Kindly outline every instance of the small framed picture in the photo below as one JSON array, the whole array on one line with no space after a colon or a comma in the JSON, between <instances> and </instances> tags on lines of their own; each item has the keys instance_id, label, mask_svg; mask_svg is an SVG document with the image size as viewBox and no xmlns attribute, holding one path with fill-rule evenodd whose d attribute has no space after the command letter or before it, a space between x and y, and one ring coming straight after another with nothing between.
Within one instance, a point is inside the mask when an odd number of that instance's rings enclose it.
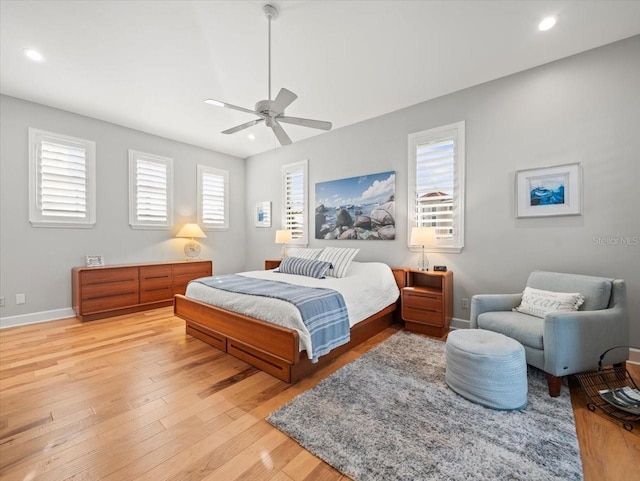
<instances>
[{"instance_id":1,"label":"small framed picture","mask_svg":"<svg viewBox=\"0 0 640 481\"><path fill-rule=\"evenodd\" d=\"M104 261L102 256L100 255L87 255L85 259L86 259L86 267L99 267L104 266Z\"/></svg>"},{"instance_id":2,"label":"small framed picture","mask_svg":"<svg viewBox=\"0 0 640 481\"><path fill-rule=\"evenodd\" d=\"M516 216L520 218L577 215L581 215L582 193L581 167L579 163L516 171Z\"/></svg>"},{"instance_id":3,"label":"small framed picture","mask_svg":"<svg viewBox=\"0 0 640 481\"><path fill-rule=\"evenodd\" d=\"M256 203L255 212L255 227L271 227L271 201L262 201Z\"/></svg>"}]
</instances>

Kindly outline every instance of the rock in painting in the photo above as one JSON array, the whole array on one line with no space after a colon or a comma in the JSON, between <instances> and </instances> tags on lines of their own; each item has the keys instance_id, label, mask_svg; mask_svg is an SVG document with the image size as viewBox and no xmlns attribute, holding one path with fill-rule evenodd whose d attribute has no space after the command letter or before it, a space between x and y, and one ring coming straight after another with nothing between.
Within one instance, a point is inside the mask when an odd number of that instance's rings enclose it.
<instances>
[{"instance_id":1,"label":"rock in painting","mask_svg":"<svg viewBox=\"0 0 640 481\"><path fill-rule=\"evenodd\" d=\"M336 224L335 222L336 227L346 226L348 227L353 225L353 220L351 216L348 211L344 209L340 209L337 215L336 220Z\"/></svg>"}]
</instances>

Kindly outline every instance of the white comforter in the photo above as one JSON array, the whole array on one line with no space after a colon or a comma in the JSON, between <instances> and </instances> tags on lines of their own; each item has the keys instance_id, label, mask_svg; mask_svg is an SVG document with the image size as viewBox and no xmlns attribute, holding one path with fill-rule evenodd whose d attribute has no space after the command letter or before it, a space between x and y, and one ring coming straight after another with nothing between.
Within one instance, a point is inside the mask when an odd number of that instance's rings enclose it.
<instances>
[{"instance_id":1,"label":"white comforter","mask_svg":"<svg viewBox=\"0 0 640 481\"><path fill-rule=\"evenodd\" d=\"M399 293L392 271L386 264L373 262L352 262L346 276L340 279L331 277L319 279L296 275L278 273L273 270L244 272L240 274L249 277L285 282L310 287L322 287L336 290L343 295L349 316L350 327L364 320L397 300ZM305 350L311 360L313 355L309 332L303 322L299 310L291 303L277 299L233 293L212 288L196 282L191 282L187 287L186 296L219 307L286 327L296 329L299 333L300 351Z\"/></svg>"}]
</instances>

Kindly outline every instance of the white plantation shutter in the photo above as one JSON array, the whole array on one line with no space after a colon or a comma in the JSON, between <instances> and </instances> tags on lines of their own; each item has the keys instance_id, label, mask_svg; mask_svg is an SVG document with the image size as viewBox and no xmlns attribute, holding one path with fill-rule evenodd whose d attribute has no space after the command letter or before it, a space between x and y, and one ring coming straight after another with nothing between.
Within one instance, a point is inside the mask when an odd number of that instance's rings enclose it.
<instances>
[{"instance_id":1,"label":"white plantation shutter","mask_svg":"<svg viewBox=\"0 0 640 481\"><path fill-rule=\"evenodd\" d=\"M130 172L130 225L134 228L170 228L172 224L172 159L130 150L129 154Z\"/></svg>"},{"instance_id":2,"label":"white plantation shutter","mask_svg":"<svg viewBox=\"0 0 640 481\"><path fill-rule=\"evenodd\" d=\"M308 242L308 229L306 220L307 218L306 212L308 203L307 200L307 170L308 162L305 160L291 164L284 165L282 169L283 175L283 229L292 231L292 240L291 244L298 245L306 245Z\"/></svg>"},{"instance_id":3,"label":"white plantation shutter","mask_svg":"<svg viewBox=\"0 0 640 481\"><path fill-rule=\"evenodd\" d=\"M92 227L95 223L95 142L33 129L29 129L30 171L30 222L37 227Z\"/></svg>"},{"instance_id":4,"label":"white plantation shutter","mask_svg":"<svg viewBox=\"0 0 640 481\"><path fill-rule=\"evenodd\" d=\"M431 247L430 251L459 252L463 248L464 189L464 121L449 125L409 135L409 224L408 234L413 226L426 227L435 227L437 244Z\"/></svg>"},{"instance_id":5,"label":"white plantation shutter","mask_svg":"<svg viewBox=\"0 0 640 481\"><path fill-rule=\"evenodd\" d=\"M204 230L221 229L228 229L229 225L228 176L228 171L213 168L202 165L198 165L198 213L199 223L203 226Z\"/></svg>"}]
</instances>

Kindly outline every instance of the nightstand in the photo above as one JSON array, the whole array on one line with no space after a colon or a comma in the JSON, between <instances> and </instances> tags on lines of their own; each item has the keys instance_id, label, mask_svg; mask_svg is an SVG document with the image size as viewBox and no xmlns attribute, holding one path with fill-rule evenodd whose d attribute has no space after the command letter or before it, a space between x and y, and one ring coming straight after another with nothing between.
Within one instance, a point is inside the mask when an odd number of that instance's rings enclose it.
<instances>
[{"instance_id":1,"label":"nightstand","mask_svg":"<svg viewBox=\"0 0 640 481\"><path fill-rule=\"evenodd\" d=\"M406 269L406 286L402 290L401 304L402 318L405 322L405 330L416 332L440 338L448 333L453 311L453 273L449 271L444 272L424 271Z\"/></svg>"},{"instance_id":2,"label":"nightstand","mask_svg":"<svg viewBox=\"0 0 640 481\"><path fill-rule=\"evenodd\" d=\"M282 260L280 259L269 259L265 260L265 270L269 270L277 268L280 264Z\"/></svg>"}]
</instances>

